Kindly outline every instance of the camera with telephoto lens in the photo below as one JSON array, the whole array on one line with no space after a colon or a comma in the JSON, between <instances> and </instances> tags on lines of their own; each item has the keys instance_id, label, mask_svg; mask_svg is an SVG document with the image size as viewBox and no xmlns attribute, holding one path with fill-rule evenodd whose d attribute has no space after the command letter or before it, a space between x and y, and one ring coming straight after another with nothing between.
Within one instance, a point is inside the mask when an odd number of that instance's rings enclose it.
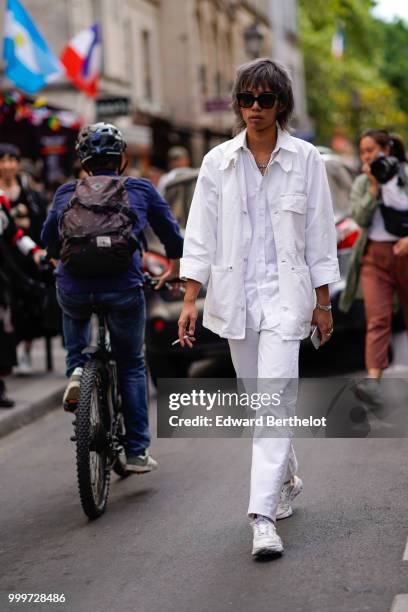
<instances>
[{"instance_id":1,"label":"camera with telephoto lens","mask_svg":"<svg viewBox=\"0 0 408 612\"><path fill-rule=\"evenodd\" d=\"M396 175L399 173L400 162L397 157L391 156L385 156L384 154L380 154L370 165L370 169L371 173L377 180L381 184L385 184Z\"/></svg>"}]
</instances>

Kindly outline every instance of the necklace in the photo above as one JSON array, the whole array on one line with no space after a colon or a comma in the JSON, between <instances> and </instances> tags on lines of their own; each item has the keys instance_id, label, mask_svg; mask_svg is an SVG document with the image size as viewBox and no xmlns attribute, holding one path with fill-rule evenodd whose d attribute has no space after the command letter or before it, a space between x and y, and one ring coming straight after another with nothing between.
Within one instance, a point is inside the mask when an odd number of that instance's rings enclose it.
<instances>
[{"instance_id":1,"label":"necklace","mask_svg":"<svg viewBox=\"0 0 408 612\"><path fill-rule=\"evenodd\" d=\"M266 163L261 163L254 157L255 162L257 166L260 170L266 170L268 166L270 161L271 156L270 154L268 161L267 159Z\"/></svg>"}]
</instances>

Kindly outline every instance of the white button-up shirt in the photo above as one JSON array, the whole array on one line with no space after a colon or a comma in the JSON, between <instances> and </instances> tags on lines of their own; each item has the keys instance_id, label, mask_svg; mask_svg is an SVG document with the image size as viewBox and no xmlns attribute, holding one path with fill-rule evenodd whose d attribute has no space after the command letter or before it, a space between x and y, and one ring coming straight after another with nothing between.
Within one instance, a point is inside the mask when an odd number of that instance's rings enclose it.
<instances>
[{"instance_id":1,"label":"white button-up shirt","mask_svg":"<svg viewBox=\"0 0 408 612\"><path fill-rule=\"evenodd\" d=\"M302 339L309 335L315 299L314 288L340 280L337 256L336 232L330 192L323 160L313 145L293 137L287 132L278 129L279 150L268 167L268 180L264 181L266 209L271 221L276 248L279 294L279 333L283 339ZM215 147L204 157L191 205L185 233L183 256L181 262L180 276L208 284L203 316L203 325L224 338L244 339L247 317L245 286L252 233L245 176L243 146L247 140L245 130L233 139Z\"/></svg>"},{"instance_id":2,"label":"white button-up shirt","mask_svg":"<svg viewBox=\"0 0 408 612\"><path fill-rule=\"evenodd\" d=\"M245 142L243 146L243 158L246 186L248 211L252 232L244 281L245 285L246 307L246 327L258 331L262 329L276 329L279 325L279 284L276 248L270 212L267 206L267 182L269 178L268 169L279 151L279 137L272 153L265 173L262 175L251 152Z\"/></svg>"}]
</instances>

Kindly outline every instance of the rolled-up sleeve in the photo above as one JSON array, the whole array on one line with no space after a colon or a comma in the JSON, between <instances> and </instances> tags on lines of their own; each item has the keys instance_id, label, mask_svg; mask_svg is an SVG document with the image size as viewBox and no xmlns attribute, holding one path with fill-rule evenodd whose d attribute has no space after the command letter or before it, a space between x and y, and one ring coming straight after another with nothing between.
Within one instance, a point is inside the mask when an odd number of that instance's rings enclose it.
<instances>
[{"instance_id":1,"label":"rolled-up sleeve","mask_svg":"<svg viewBox=\"0 0 408 612\"><path fill-rule=\"evenodd\" d=\"M204 158L197 181L190 209L185 232L183 254L180 270L180 278L192 279L204 284L208 281L211 264L216 252L216 241L219 189L217 185L216 174L218 170L208 154Z\"/></svg>"},{"instance_id":2,"label":"rolled-up sleeve","mask_svg":"<svg viewBox=\"0 0 408 612\"><path fill-rule=\"evenodd\" d=\"M314 288L339 281L340 277L337 255L337 242L335 224L331 196L324 162L320 155L317 151L313 151L308 161L308 194L306 228L306 249L305 254L307 265L309 266L312 284Z\"/></svg>"},{"instance_id":3,"label":"rolled-up sleeve","mask_svg":"<svg viewBox=\"0 0 408 612\"><path fill-rule=\"evenodd\" d=\"M375 210L378 205L378 200L372 197L369 191L369 183L366 175L359 175L355 180L353 184L350 196L352 211L352 217L361 228L366 228L370 226L372 221Z\"/></svg>"}]
</instances>

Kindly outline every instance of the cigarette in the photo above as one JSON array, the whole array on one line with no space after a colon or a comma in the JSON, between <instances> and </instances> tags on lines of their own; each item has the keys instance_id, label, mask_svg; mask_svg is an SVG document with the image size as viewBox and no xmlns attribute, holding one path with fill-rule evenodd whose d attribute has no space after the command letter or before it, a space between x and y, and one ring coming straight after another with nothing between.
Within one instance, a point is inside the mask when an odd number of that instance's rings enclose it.
<instances>
[{"instance_id":1,"label":"cigarette","mask_svg":"<svg viewBox=\"0 0 408 612\"><path fill-rule=\"evenodd\" d=\"M173 343L172 341L172 346L177 345L175 344L180 343L180 339L175 340ZM184 335L183 338L184 339L190 338L189 337L188 335Z\"/></svg>"}]
</instances>

